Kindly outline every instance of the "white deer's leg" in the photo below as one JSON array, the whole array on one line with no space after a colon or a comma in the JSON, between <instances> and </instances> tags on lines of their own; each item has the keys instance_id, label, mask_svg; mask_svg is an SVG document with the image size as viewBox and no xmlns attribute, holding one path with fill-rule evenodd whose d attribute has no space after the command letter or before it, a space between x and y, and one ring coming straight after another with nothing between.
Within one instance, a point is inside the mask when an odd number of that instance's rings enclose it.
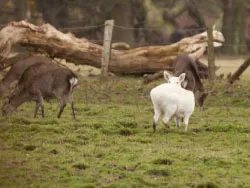
<instances>
[{"instance_id":1,"label":"white deer's leg","mask_svg":"<svg viewBox=\"0 0 250 188\"><path fill-rule=\"evenodd\" d=\"M161 115L161 111L156 107L154 107L154 111L153 124L153 129L155 133L156 129L156 125L159 120L159 119Z\"/></svg>"},{"instance_id":2,"label":"white deer's leg","mask_svg":"<svg viewBox=\"0 0 250 188\"><path fill-rule=\"evenodd\" d=\"M187 133L188 127L188 125L190 116L189 115L187 116L188 115L185 116L183 121L184 121L185 130Z\"/></svg>"},{"instance_id":3,"label":"white deer's leg","mask_svg":"<svg viewBox=\"0 0 250 188\"><path fill-rule=\"evenodd\" d=\"M163 122L166 128L169 128L168 124L170 119L170 115L169 117L166 113L163 118Z\"/></svg>"},{"instance_id":4,"label":"white deer's leg","mask_svg":"<svg viewBox=\"0 0 250 188\"><path fill-rule=\"evenodd\" d=\"M176 116L174 117L176 126L178 129L180 126L180 118Z\"/></svg>"},{"instance_id":5,"label":"white deer's leg","mask_svg":"<svg viewBox=\"0 0 250 188\"><path fill-rule=\"evenodd\" d=\"M165 111L164 115L163 120L164 123L166 128L169 128L168 124L170 120L174 115L176 110L176 106L174 105L172 106L165 107L167 108L163 111Z\"/></svg>"}]
</instances>

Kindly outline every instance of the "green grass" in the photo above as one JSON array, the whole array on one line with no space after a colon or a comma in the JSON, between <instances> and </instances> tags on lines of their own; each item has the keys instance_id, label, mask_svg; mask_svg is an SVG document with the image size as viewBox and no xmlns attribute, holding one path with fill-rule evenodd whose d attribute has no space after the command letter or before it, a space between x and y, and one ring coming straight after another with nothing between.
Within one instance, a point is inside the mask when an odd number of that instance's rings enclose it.
<instances>
[{"instance_id":1,"label":"green grass","mask_svg":"<svg viewBox=\"0 0 250 188\"><path fill-rule=\"evenodd\" d=\"M197 107L191 118L188 132L184 132L184 127L176 128L172 120L170 124L170 129L167 134L162 122L157 125L157 131L153 133L152 125L153 109L149 96L150 89L163 81L161 80L141 87L139 78L128 77L118 78L113 76L112 80L100 82L98 78L86 78L81 80L81 87L75 91L74 96L77 110L76 114L77 120L73 120L69 104L65 109L60 120L56 118L60 106L55 100L45 105L45 118L32 118L34 103L23 104L12 116L0 118L0 187L53 187L57 188L66 187L74 188L83 187L172 187L180 188L187 187L249 187L250 165L250 134L249 115L250 83L245 81L239 81L230 89L228 84L222 80L213 85L205 83L206 87L214 90L209 96L205 104L205 111L200 111Z\"/></svg>"}]
</instances>

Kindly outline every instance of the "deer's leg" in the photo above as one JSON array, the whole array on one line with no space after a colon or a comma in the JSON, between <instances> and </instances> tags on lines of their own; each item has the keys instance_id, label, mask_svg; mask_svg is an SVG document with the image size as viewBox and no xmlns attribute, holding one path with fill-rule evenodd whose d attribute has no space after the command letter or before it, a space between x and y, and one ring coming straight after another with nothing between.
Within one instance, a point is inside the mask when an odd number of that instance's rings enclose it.
<instances>
[{"instance_id":1,"label":"deer's leg","mask_svg":"<svg viewBox=\"0 0 250 188\"><path fill-rule=\"evenodd\" d=\"M38 98L38 102L36 104L34 115L35 118L39 107L40 106L41 107L42 115L43 119L44 117L44 100L42 95L40 91L36 91L35 93L36 93Z\"/></svg>"},{"instance_id":2,"label":"deer's leg","mask_svg":"<svg viewBox=\"0 0 250 188\"><path fill-rule=\"evenodd\" d=\"M179 128L180 126L180 118L176 116L174 117L175 119L176 127Z\"/></svg>"},{"instance_id":3,"label":"deer's leg","mask_svg":"<svg viewBox=\"0 0 250 188\"><path fill-rule=\"evenodd\" d=\"M169 108L166 108L164 114L163 118L163 122L165 126L167 129L167 131L166 131L168 134L168 129L170 128L168 124L171 118L174 116L176 109L174 108L176 106L172 106L174 107L168 109Z\"/></svg>"},{"instance_id":4,"label":"deer's leg","mask_svg":"<svg viewBox=\"0 0 250 188\"><path fill-rule=\"evenodd\" d=\"M74 120L75 118L75 112L73 99L72 94L69 96L69 102L70 102L73 116Z\"/></svg>"},{"instance_id":5,"label":"deer's leg","mask_svg":"<svg viewBox=\"0 0 250 188\"><path fill-rule=\"evenodd\" d=\"M44 105L42 105L41 108L42 114L43 119L44 117Z\"/></svg>"},{"instance_id":6,"label":"deer's leg","mask_svg":"<svg viewBox=\"0 0 250 188\"><path fill-rule=\"evenodd\" d=\"M184 121L185 130L187 133L188 127L188 126L190 115L187 115L185 116L183 121Z\"/></svg>"},{"instance_id":7,"label":"deer's leg","mask_svg":"<svg viewBox=\"0 0 250 188\"><path fill-rule=\"evenodd\" d=\"M36 102L35 107L34 113L34 117L35 119L40 105L38 104L40 103Z\"/></svg>"},{"instance_id":8,"label":"deer's leg","mask_svg":"<svg viewBox=\"0 0 250 188\"><path fill-rule=\"evenodd\" d=\"M63 111L66 105L66 100L63 98L61 98L60 101L60 109L57 117L60 118Z\"/></svg>"},{"instance_id":9,"label":"deer's leg","mask_svg":"<svg viewBox=\"0 0 250 188\"><path fill-rule=\"evenodd\" d=\"M166 128L169 128L169 125L168 124L170 119L169 116L165 115L164 114L163 121L163 122Z\"/></svg>"},{"instance_id":10,"label":"deer's leg","mask_svg":"<svg viewBox=\"0 0 250 188\"><path fill-rule=\"evenodd\" d=\"M74 103L72 100L71 105L73 117L75 119L76 119L75 116Z\"/></svg>"}]
</instances>

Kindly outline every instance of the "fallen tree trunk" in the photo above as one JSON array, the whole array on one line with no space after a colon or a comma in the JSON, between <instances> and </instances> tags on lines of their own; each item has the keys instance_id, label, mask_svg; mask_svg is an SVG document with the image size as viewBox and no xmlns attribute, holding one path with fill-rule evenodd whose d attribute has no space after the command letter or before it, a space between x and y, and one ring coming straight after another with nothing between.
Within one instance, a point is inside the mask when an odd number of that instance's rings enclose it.
<instances>
[{"instance_id":1,"label":"fallen tree trunk","mask_svg":"<svg viewBox=\"0 0 250 188\"><path fill-rule=\"evenodd\" d=\"M3 63L8 56L13 45L18 44L40 53L45 53L52 57L62 58L75 64L88 65L100 68L101 66L101 59L103 50L102 46L93 43L85 39L80 39L69 33L66 34L59 31L49 24L45 24L41 26L37 26L25 21L21 21L19 22L12 22L10 23L0 31L0 63ZM178 42L170 45L141 47L123 51L111 49L111 61L109 65L109 71L117 74L142 73L151 73L163 70L164 69L171 69L173 61L178 54L187 54L197 60L204 52L206 50L208 37L206 32L187 38L185 38ZM213 30L213 33L215 42L213 43L215 47L221 46L224 41L223 35L218 31Z\"/></svg>"}]
</instances>

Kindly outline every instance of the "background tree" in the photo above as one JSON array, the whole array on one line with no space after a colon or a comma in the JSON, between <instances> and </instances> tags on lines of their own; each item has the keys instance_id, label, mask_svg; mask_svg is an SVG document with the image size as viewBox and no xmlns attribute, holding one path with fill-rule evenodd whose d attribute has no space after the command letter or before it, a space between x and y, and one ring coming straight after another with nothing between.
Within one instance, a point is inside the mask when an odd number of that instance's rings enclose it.
<instances>
[{"instance_id":1,"label":"background tree","mask_svg":"<svg viewBox=\"0 0 250 188\"><path fill-rule=\"evenodd\" d=\"M15 12L16 12L15 16L17 17L14 19L18 21L27 19L27 16L29 16L29 13L27 12L28 10L27 5L28 7L27 2L27 0L21 0L23 1L18 0L14 0L13 2L15 6Z\"/></svg>"},{"instance_id":2,"label":"background tree","mask_svg":"<svg viewBox=\"0 0 250 188\"><path fill-rule=\"evenodd\" d=\"M243 54L247 52L246 40L248 35L248 22L250 0L201 0L197 1L193 0L129 0L125 1L115 0L55 0L0 0L0 24L6 24L11 21L18 20L27 19L31 22L39 25L44 22L47 22L64 32L71 32L78 37L84 37L97 43L102 44L103 38L103 24L106 19L114 19L117 25L125 26L125 28L115 27L113 42L120 41L129 43L132 47L163 44L169 44L178 41L183 37L193 35L204 30L207 25L216 24L219 29L221 28L227 42L223 48L223 53L232 54ZM87 26L97 26L95 27L85 27Z\"/></svg>"},{"instance_id":3,"label":"background tree","mask_svg":"<svg viewBox=\"0 0 250 188\"><path fill-rule=\"evenodd\" d=\"M132 1L126 0L128 1L120 1L115 3L112 8L111 13L111 19L114 19L115 23L115 25L119 25L118 26L114 28L113 37L112 36L113 42L125 42L131 45L132 46L134 45L135 39L134 30L131 30L134 26L132 22L133 18L132 17ZM119 26L124 26L124 28L120 28Z\"/></svg>"},{"instance_id":4,"label":"background tree","mask_svg":"<svg viewBox=\"0 0 250 188\"><path fill-rule=\"evenodd\" d=\"M225 44L223 48L223 52L227 54L243 54L247 52L246 36L248 31L246 19L248 16L248 7L249 1L245 0L236 0L238 1L230 0L222 0L223 8L223 16L222 31L225 37Z\"/></svg>"}]
</instances>

